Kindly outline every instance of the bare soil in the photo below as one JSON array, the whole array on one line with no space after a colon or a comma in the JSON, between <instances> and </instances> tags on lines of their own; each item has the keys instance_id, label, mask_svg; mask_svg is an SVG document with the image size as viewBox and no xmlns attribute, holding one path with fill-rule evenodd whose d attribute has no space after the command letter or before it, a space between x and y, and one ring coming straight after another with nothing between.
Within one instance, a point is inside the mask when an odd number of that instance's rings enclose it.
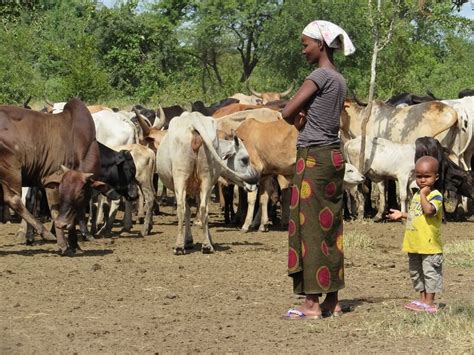
<instances>
[{"instance_id":1,"label":"bare soil","mask_svg":"<svg viewBox=\"0 0 474 355\"><path fill-rule=\"evenodd\" d=\"M233 353L426 352L471 352L474 346L472 337L435 337L411 332L404 334L405 311L402 305L417 296L412 289L408 274L406 255L400 251L404 225L399 223L377 224L370 222L353 222L344 224L346 233L360 233L375 241L374 248L346 248L346 288L339 293L343 304L351 309L341 317L319 320L291 321L280 319L288 308L301 302L292 293L291 279L286 275L287 235L285 231L274 230L242 234L238 229L224 225L220 211L213 204L210 225L216 252L210 255L200 253L201 229L193 227L196 249L186 256L175 256L172 252L177 230L177 219L172 207L162 208L163 214L154 217L153 235L143 238L138 236L139 225L130 233L120 233L120 226L115 227L113 237L81 243L85 254L75 257L59 257L54 244L40 242L31 248L15 238L17 224L0 224L0 354L47 353ZM445 305L473 304L473 268L452 265L445 263L445 291L437 301ZM453 243L474 238L474 218L465 222L442 225L444 241Z\"/></svg>"}]
</instances>

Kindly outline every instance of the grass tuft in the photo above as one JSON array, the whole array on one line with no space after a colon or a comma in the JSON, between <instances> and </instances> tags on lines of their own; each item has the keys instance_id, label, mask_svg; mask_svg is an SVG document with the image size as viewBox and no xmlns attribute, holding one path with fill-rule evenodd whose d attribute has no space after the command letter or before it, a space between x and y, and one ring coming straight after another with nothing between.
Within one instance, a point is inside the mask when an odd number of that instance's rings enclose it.
<instances>
[{"instance_id":1,"label":"grass tuft","mask_svg":"<svg viewBox=\"0 0 474 355\"><path fill-rule=\"evenodd\" d=\"M444 247L444 258L447 264L456 266L472 268L474 267L474 259L471 257L474 253L474 240L463 240L455 242L447 243Z\"/></svg>"},{"instance_id":2,"label":"grass tuft","mask_svg":"<svg viewBox=\"0 0 474 355\"><path fill-rule=\"evenodd\" d=\"M356 231L348 231L344 233L344 249L354 249L371 250L374 248L375 244L374 240L366 234Z\"/></svg>"}]
</instances>

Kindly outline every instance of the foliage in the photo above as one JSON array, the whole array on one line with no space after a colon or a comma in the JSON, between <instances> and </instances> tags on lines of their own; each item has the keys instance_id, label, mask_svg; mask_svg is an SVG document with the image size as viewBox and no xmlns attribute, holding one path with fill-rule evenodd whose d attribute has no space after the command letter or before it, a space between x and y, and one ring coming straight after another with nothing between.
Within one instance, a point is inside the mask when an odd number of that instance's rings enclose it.
<instances>
[{"instance_id":1,"label":"foliage","mask_svg":"<svg viewBox=\"0 0 474 355\"><path fill-rule=\"evenodd\" d=\"M107 8L98 0L71 0L65 1L29 0L0 3L0 100L5 103L21 103L31 94L39 101L46 95L50 100L63 101L74 95L92 103L110 101L172 104L179 103L187 105L197 98L211 103L238 92L247 92L245 81L248 77L256 91L282 91L294 80L299 85L311 70L301 55L300 35L305 25L316 17L337 23L348 32L358 50L350 57L336 56L336 64L346 78L350 89L363 99L368 95L373 37L367 19L367 3L356 0L341 1L287 0L163 0L155 2L119 1L115 7ZM402 0L392 40L379 54L375 97L383 99L404 91L422 94L428 89L441 98L455 98L459 90L471 87L474 80L474 25L472 20L456 16L456 7L449 1L426 0L422 2Z\"/></svg>"}]
</instances>

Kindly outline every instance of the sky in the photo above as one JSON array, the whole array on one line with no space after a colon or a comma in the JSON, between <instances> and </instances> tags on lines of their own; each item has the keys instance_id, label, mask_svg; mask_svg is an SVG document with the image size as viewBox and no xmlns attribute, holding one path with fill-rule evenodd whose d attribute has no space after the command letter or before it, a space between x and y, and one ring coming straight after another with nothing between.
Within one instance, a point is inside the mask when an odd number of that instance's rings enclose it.
<instances>
[{"instance_id":1,"label":"sky","mask_svg":"<svg viewBox=\"0 0 474 355\"><path fill-rule=\"evenodd\" d=\"M474 20L474 0L469 0L467 3L463 4L462 8L459 14L461 16ZM118 0L101 0L104 5L108 7L112 7L116 4Z\"/></svg>"}]
</instances>

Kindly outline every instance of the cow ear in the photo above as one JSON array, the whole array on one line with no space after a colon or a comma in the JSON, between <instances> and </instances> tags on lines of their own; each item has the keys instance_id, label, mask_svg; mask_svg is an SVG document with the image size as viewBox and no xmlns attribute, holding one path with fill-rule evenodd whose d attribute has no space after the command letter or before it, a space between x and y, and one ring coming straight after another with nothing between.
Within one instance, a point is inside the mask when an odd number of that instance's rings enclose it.
<instances>
[{"instance_id":1,"label":"cow ear","mask_svg":"<svg viewBox=\"0 0 474 355\"><path fill-rule=\"evenodd\" d=\"M239 139L235 134L234 138L235 146L238 147L239 147L240 142L239 144Z\"/></svg>"},{"instance_id":2,"label":"cow ear","mask_svg":"<svg viewBox=\"0 0 474 355\"><path fill-rule=\"evenodd\" d=\"M95 180L91 180L91 184L90 185L91 187L100 191L104 186L108 187L109 186L105 183L101 181Z\"/></svg>"},{"instance_id":3,"label":"cow ear","mask_svg":"<svg viewBox=\"0 0 474 355\"><path fill-rule=\"evenodd\" d=\"M117 165L120 164L124 162L126 158L125 157L126 151L120 151L120 155L119 153L116 157L116 160L115 161Z\"/></svg>"}]
</instances>

